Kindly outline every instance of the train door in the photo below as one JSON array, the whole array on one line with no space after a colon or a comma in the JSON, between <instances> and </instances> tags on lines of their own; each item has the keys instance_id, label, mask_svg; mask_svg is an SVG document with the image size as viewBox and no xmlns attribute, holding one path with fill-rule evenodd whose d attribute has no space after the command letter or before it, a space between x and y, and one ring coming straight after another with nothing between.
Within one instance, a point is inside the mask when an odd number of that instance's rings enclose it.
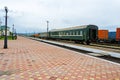
<instances>
[{"instance_id":1,"label":"train door","mask_svg":"<svg viewBox=\"0 0 120 80\"><path fill-rule=\"evenodd\" d=\"M96 33L97 35L97 30L95 29L89 29L89 37L90 41L93 41L91 42L96 41L97 37Z\"/></svg>"}]
</instances>

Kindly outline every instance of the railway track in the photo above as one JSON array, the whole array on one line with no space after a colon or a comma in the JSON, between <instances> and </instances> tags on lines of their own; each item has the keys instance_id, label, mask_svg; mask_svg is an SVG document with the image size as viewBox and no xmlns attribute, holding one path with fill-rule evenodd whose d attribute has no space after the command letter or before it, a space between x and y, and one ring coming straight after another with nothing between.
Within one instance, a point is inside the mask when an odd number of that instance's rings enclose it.
<instances>
[{"instance_id":1,"label":"railway track","mask_svg":"<svg viewBox=\"0 0 120 80\"><path fill-rule=\"evenodd\" d=\"M74 45L81 46L85 47L98 49L108 51L116 52L120 53L120 46L114 46L104 45L93 43L89 44L91 45L86 45L78 43L75 43L74 41L60 40L49 40L52 41L64 43L70 44Z\"/></svg>"},{"instance_id":2,"label":"railway track","mask_svg":"<svg viewBox=\"0 0 120 80\"><path fill-rule=\"evenodd\" d=\"M92 43L91 46L96 46L106 48L116 49L120 50L120 44L116 44L104 43Z\"/></svg>"},{"instance_id":3,"label":"railway track","mask_svg":"<svg viewBox=\"0 0 120 80\"><path fill-rule=\"evenodd\" d=\"M97 49L109 51L118 52L120 53L120 46L115 46L107 45L99 44L91 43L90 45L86 45L78 43L74 43L73 41L66 41L62 40L64 41L60 40L62 41L56 41L59 42L66 43L80 46L88 47Z\"/></svg>"},{"instance_id":4,"label":"railway track","mask_svg":"<svg viewBox=\"0 0 120 80\"><path fill-rule=\"evenodd\" d=\"M31 39L39 41L46 43L54 45L65 48L79 52L84 54L93 56L104 59L110 61L115 62L120 64L120 58L116 58L109 55L104 55L96 54L92 52L88 51L75 48L69 47L59 44L55 44L48 41L49 42L46 41L33 38ZM78 44L73 44L76 45L80 45ZM64 43L63 41L62 43ZM69 42L71 44L73 43L71 43ZM85 45L84 44L84 46L85 46ZM68 43L68 42L67 42L67 43Z\"/></svg>"}]
</instances>

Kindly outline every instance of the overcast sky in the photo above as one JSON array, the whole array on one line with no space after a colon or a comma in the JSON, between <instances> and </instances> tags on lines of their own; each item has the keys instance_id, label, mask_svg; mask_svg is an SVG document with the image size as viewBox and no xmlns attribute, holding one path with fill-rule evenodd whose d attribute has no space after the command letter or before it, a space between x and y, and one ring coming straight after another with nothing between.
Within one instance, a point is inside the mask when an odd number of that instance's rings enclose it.
<instances>
[{"instance_id":1,"label":"overcast sky","mask_svg":"<svg viewBox=\"0 0 120 80\"><path fill-rule=\"evenodd\" d=\"M108 29L111 31L115 31L117 27L120 27L120 0L0 0L0 18L2 22L2 25L4 25L4 14L5 16L4 6L7 6L9 10L8 15L8 26L12 28L13 23L14 24L17 31L18 32L37 32L46 31L46 22L48 19L49 23L49 30L54 29L70 27L81 25L93 24L98 26L100 30L101 29Z\"/></svg>"}]
</instances>

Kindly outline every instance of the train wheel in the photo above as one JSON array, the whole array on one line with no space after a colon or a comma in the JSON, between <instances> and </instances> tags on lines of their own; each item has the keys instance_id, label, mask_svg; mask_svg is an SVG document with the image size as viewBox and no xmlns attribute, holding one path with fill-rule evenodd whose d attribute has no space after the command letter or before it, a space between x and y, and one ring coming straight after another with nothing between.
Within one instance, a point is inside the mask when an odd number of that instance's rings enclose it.
<instances>
[{"instance_id":1,"label":"train wheel","mask_svg":"<svg viewBox=\"0 0 120 80\"><path fill-rule=\"evenodd\" d=\"M90 45L90 41L88 39L86 42L87 45Z\"/></svg>"},{"instance_id":2,"label":"train wheel","mask_svg":"<svg viewBox=\"0 0 120 80\"><path fill-rule=\"evenodd\" d=\"M79 41L75 41L75 43L81 43Z\"/></svg>"},{"instance_id":3,"label":"train wheel","mask_svg":"<svg viewBox=\"0 0 120 80\"><path fill-rule=\"evenodd\" d=\"M90 45L90 42L85 43L88 45Z\"/></svg>"}]
</instances>

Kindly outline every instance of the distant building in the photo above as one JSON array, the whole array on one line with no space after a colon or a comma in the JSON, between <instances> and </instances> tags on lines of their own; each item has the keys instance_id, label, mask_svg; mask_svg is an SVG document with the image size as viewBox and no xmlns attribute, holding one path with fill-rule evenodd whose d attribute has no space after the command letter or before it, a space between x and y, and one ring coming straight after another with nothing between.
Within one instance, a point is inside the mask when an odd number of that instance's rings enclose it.
<instances>
[{"instance_id":1,"label":"distant building","mask_svg":"<svg viewBox=\"0 0 120 80\"><path fill-rule=\"evenodd\" d=\"M0 36L4 36L5 34L5 26L0 26ZM10 27L7 27L7 36L10 36Z\"/></svg>"}]
</instances>

